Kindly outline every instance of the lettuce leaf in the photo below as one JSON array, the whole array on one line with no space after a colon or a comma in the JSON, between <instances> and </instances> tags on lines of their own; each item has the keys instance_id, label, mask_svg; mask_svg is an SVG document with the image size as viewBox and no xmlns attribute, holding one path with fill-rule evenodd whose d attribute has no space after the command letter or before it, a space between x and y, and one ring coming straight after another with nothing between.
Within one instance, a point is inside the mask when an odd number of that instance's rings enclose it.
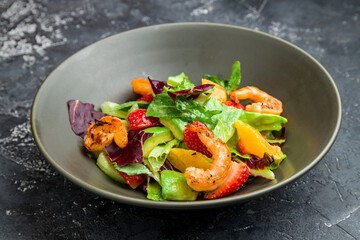
<instances>
[{"instance_id":1,"label":"lettuce leaf","mask_svg":"<svg viewBox=\"0 0 360 240\"><path fill-rule=\"evenodd\" d=\"M280 145L286 141L285 128L284 126L281 130L282 131L273 131L265 130L267 131L262 131L261 134L266 136L266 140L271 144L275 144Z\"/></svg>"},{"instance_id":2,"label":"lettuce leaf","mask_svg":"<svg viewBox=\"0 0 360 240\"><path fill-rule=\"evenodd\" d=\"M232 91L238 89L239 86L241 81L241 75L240 62L236 60L232 66L230 77L229 79L225 79L221 80L215 75L204 74L203 77L221 86L226 90L228 95Z\"/></svg>"},{"instance_id":3,"label":"lettuce leaf","mask_svg":"<svg viewBox=\"0 0 360 240\"><path fill-rule=\"evenodd\" d=\"M101 105L101 110L102 112L111 116L114 116L119 118L126 119L127 115L127 112L125 111L118 110L114 110L115 107L120 105L118 104L113 102L107 101L102 104Z\"/></svg>"},{"instance_id":4,"label":"lettuce leaf","mask_svg":"<svg viewBox=\"0 0 360 240\"><path fill-rule=\"evenodd\" d=\"M181 113L176 107L176 106L171 98L168 94L159 94L155 96L155 97L148 107L146 114L146 116L159 117L167 119L177 118L181 117Z\"/></svg>"},{"instance_id":5,"label":"lettuce leaf","mask_svg":"<svg viewBox=\"0 0 360 240\"><path fill-rule=\"evenodd\" d=\"M130 102L126 102L122 104L115 106L114 106L113 110L117 110L128 111L132 106L136 104L142 108L146 108L149 104L149 102L143 101L128 101Z\"/></svg>"},{"instance_id":6,"label":"lettuce leaf","mask_svg":"<svg viewBox=\"0 0 360 240\"><path fill-rule=\"evenodd\" d=\"M174 87L174 89L169 91L177 91L186 89L190 89L194 87L195 87L195 85L189 81L188 77L183 73L180 74L175 76L172 76L168 77L168 81L167 82L170 86Z\"/></svg>"},{"instance_id":7,"label":"lettuce leaf","mask_svg":"<svg viewBox=\"0 0 360 240\"><path fill-rule=\"evenodd\" d=\"M208 128L212 129L216 124L218 120L212 117L213 116L212 112L208 112L205 108L193 100L187 100L183 98L177 98L175 102L176 107L181 113L181 118L186 121L192 122L197 121L199 121L205 124Z\"/></svg>"},{"instance_id":8,"label":"lettuce leaf","mask_svg":"<svg viewBox=\"0 0 360 240\"><path fill-rule=\"evenodd\" d=\"M96 120L94 119L98 120L102 117L107 115L107 114L94 110L94 105L89 103L84 103L78 100L70 100L67 102L68 106L69 120L73 131L75 134L83 138L84 138L87 133L87 128Z\"/></svg>"},{"instance_id":9,"label":"lettuce leaf","mask_svg":"<svg viewBox=\"0 0 360 240\"><path fill-rule=\"evenodd\" d=\"M151 166L153 171L159 171L162 166L163 166L168 155L171 149L172 148L178 145L180 141L178 139L174 139L168 142L168 143L156 146L151 152L148 157L148 160Z\"/></svg>"},{"instance_id":10,"label":"lettuce leaf","mask_svg":"<svg viewBox=\"0 0 360 240\"><path fill-rule=\"evenodd\" d=\"M234 123L240 116L242 111L237 109L233 107L229 107L222 104L220 105L223 105L223 110L221 113L214 116L212 117L218 120L216 125L214 129L213 130L215 137L222 139L225 143L234 135L235 131Z\"/></svg>"},{"instance_id":11,"label":"lettuce leaf","mask_svg":"<svg viewBox=\"0 0 360 240\"><path fill-rule=\"evenodd\" d=\"M116 170L117 170L131 176L132 175L144 174L149 175L151 174L151 171L144 165L140 163L129 163L124 166L120 167L118 164L114 163L113 164L114 166Z\"/></svg>"},{"instance_id":12,"label":"lettuce leaf","mask_svg":"<svg viewBox=\"0 0 360 240\"><path fill-rule=\"evenodd\" d=\"M228 94L232 91L237 89L239 87L241 80L241 74L240 63L241 62L237 61L233 64L230 77L228 83L227 88L226 86L227 94Z\"/></svg>"},{"instance_id":13,"label":"lettuce leaf","mask_svg":"<svg viewBox=\"0 0 360 240\"><path fill-rule=\"evenodd\" d=\"M252 112L242 111L242 113L238 119L250 125L259 131L269 130L274 131L278 131L282 129L282 124L283 124L287 123L287 119L283 117L278 115L268 114L264 114Z\"/></svg>"}]
</instances>

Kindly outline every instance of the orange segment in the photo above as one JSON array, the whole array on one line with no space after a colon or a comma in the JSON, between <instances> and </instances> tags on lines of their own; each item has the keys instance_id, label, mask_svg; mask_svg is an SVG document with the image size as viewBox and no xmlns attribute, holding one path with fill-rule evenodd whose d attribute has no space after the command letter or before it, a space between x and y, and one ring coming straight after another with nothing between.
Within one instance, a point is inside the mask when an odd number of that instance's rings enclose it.
<instances>
[{"instance_id":1,"label":"orange segment","mask_svg":"<svg viewBox=\"0 0 360 240\"><path fill-rule=\"evenodd\" d=\"M209 96L212 97L216 99L221 102L223 102L227 101L227 93L225 89L219 85L211 81L206 79L202 79L202 84L210 84L215 86L214 88L214 92Z\"/></svg>"},{"instance_id":2,"label":"orange segment","mask_svg":"<svg viewBox=\"0 0 360 240\"><path fill-rule=\"evenodd\" d=\"M174 167L182 172L185 172L186 168L189 167L193 166L193 167L206 169L210 168L210 163L205 156L200 153L196 152L196 151L178 148L172 148L170 152L167 157L167 159Z\"/></svg>"},{"instance_id":3,"label":"orange segment","mask_svg":"<svg viewBox=\"0 0 360 240\"><path fill-rule=\"evenodd\" d=\"M235 120L235 127L237 130L238 135L245 152L251 154L253 154L257 156L262 158L263 157L265 152L272 156L276 159L280 159L283 154L282 153L280 147L270 145L263 137L260 132L255 129L249 125L241 121L237 120L236 122Z\"/></svg>"},{"instance_id":4,"label":"orange segment","mask_svg":"<svg viewBox=\"0 0 360 240\"><path fill-rule=\"evenodd\" d=\"M137 78L132 81L133 92L136 94L143 96L147 95L152 94L152 90L151 85L148 79Z\"/></svg>"}]
</instances>

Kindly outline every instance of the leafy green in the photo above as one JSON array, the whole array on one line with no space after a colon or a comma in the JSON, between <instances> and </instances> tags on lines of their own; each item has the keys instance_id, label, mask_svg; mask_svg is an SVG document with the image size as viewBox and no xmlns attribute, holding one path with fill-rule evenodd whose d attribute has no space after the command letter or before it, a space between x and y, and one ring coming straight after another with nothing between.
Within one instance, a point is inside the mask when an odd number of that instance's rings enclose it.
<instances>
[{"instance_id":1,"label":"leafy green","mask_svg":"<svg viewBox=\"0 0 360 240\"><path fill-rule=\"evenodd\" d=\"M128 101L130 102L126 102L122 104L118 105L113 108L113 110L121 110L126 111L130 109L134 104L136 104L142 107L143 108L148 106L149 104L149 102L143 101Z\"/></svg>"},{"instance_id":2,"label":"leafy green","mask_svg":"<svg viewBox=\"0 0 360 240\"><path fill-rule=\"evenodd\" d=\"M218 120L216 125L214 129L213 130L215 137L219 138L226 142L232 137L235 132L234 122L240 117L242 111L237 109L233 107L229 107L222 104L220 105L223 105L223 110L221 113L214 116L212 117Z\"/></svg>"},{"instance_id":3,"label":"leafy green","mask_svg":"<svg viewBox=\"0 0 360 240\"><path fill-rule=\"evenodd\" d=\"M216 83L222 87L226 89L226 84L227 86L228 81L227 79L221 80L215 75L204 74L203 77L204 78L209 80L215 83Z\"/></svg>"},{"instance_id":4,"label":"leafy green","mask_svg":"<svg viewBox=\"0 0 360 240\"><path fill-rule=\"evenodd\" d=\"M118 171L123 172L131 176L132 175L143 174L147 174L147 175L151 174L151 171L144 165L140 163L129 163L122 167L115 163L114 166Z\"/></svg>"},{"instance_id":5,"label":"leafy green","mask_svg":"<svg viewBox=\"0 0 360 240\"><path fill-rule=\"evenodd\" d=\"M237 89L239 87L241 80L241 76L240 63L241 62L237 61L233 64L230 77L228 83L227 88L226 86L227 94L228 94L232 91Z\"/></svg>"},{"instance_id":6,"label":"leafy green","mask_svg":"<svg viewBox=\"0 0 360 240\"><path fill-rule=\"evenodd\" d=\"M148 157L148 160L151 166L153 171L159 171L161 167L164 163L171 149L172 148L178 145L180 141L178 139L174 139L168 142L169 143L159 145L154 148L150 153Z\"/></svg>"},{"instance_id":7,"label":"leafy green","mask_svg":"<svg viewBox=\"0 0 360 240\"><path fill-rule=\"evenodd\" d=\"M152 178L148 177L147 184L147 189L146 187L147 193L147 198L151 200L158 201L162 201L164 200L162 196L162 188L159 183L155 181L151 181L151 179Z\"/></svg>"},{"instance_id":8,"label":"leafy green","mask_svg":"<svg viewBox=\"0 0 360 240\"><path fill-rule=\"evenodd\" d=\"M192 83L190 81L187 76L183 73L180 74L176 76L172 76L168 77L168 79L167 83L170 85L174 87L174 89L167 89L167 90L172 92L181 90L188 89L195 87L196 86Z\"/></svg>"},{"instance_id":9,"label":"leafy green","mask_svg":"<svg viewBox=\"0 0 360 240\"><path fill-rule=\"evenodd\" d=\"M239 120L250 125L259 131L269 130L274 131L278 131L282 129L282 124L283 124L287 123L287 119L283 117L278 115L268 114L264 114L253 112L242 111L242 113L239 118Z\"/></svg>"},{"instance_id":10,"label":"leafy green","mask_svg":"<svg viewBox=\"0 0 360 240\"><path fill-rule=\"evenodd\" d=\"M269 170L273 170L278 168L281 163L287 156L286 154L282 154L282 156L278 159L274 159L274 162L272 162L269 168L271 169Z\"/></svg>"},{"instance_id":11,"label":"leafy green","mask_svg":"<svg viewBox=\"0 0 360 240\"><path fill-rule=\"evenodd\" d=\"M154 169L152 169L152 167L150 163L147 158L144 158L143 161L148 167L152 173L153 174L148 175L154 178L152 179L155 179L161 186L161 181L159 172L158 171L154 171Z\"/></svg>"},{"instance_id":12,"label":"leafy green","mask_svg":"<svg viewBox=\"0 0 360 240\"><path fill-rule=\"evenodd\" d=\"M237 134L234 134L226 143L229 148L230 151L233 157L250 158L250 155L248 154L244 154L246 155L241 154L238 150L238 146L239 138Z\"/></svg>"},{"instance_id":13,"label":"leafy green","mask_svg":"<svg viewBox=\"0 0 360 240\"><path fill-rule=\"evenodd\" d=\"M134 111L139 109L139 106L136 102L135 105L134 103L128 111L128 114Z\"/></svg>"},{"instance_id":14,"label":"leafy green","mask_svg":"<svg viewBox=\"0 0 360 240\"><path fill-rule=\"evenodd\" d=\"M106 114L117 117L125 119L127 117L127 113L126 111L116 110L114 108L120 105L118 104L113 102L107 101L102 104L101 105L101 111Z\"/></svg>"},{"instance_id":15,"label":"leafy green","mask_svg":"<svg viewBox=\"0 0 360 240\"><path fill-rule=\"evenodd\" d=\"M241 80L241 75L240 62L236 60L232 66L230 77L229 79L225 79L221 80L215 75L204 74L203 77L215 83L216 83L222 87L226 90L228 95L231 91L235 90L239 87Z\"/></svg>"},{"instance_id":16,"label":"leafy green","mask_svg":"<svg viewBox=\"0 0 360 240\"><path fill-rule=\"evenodd\" d=\"M174 102L168 94L164 93L156 95L152 102L150 104L147 110L146 115L147 116L157 117L162 118L169 119L181 117L181 112L177 109L175 104L174 103Z\"/></svg>"},{"instance_id":17,"label":"leafy green","mask_svg":"<svg viewBox=\"0 0 360 240\"><path fill-rule=\"evenodd\" d=\"M261 134L266 136L266 140L271 144L281 144L285 142L286 141L285 137L276 137L281 134L281 132L279 131L275 131L265 130L267 131L262 131ZM275 136L276 134L277 136Z\"/></svg>"},{"instance_id":18,"label":"leafy green","mask_svg":"<svg viewBox=\"0 0 360 240\"><path fill-rule=\"evenodd\" d=\"M181 113L181 118L186 121L194 122L195 121L199 121L203 123L208 126L211 130L214 127L217 122L216 118L212 118L212 113L207 111L206 109L195 101L191 99L190 100L186 100L186 98L180 97L176 99L175 103L176 107Z\"/></svg>"}]
</instances>

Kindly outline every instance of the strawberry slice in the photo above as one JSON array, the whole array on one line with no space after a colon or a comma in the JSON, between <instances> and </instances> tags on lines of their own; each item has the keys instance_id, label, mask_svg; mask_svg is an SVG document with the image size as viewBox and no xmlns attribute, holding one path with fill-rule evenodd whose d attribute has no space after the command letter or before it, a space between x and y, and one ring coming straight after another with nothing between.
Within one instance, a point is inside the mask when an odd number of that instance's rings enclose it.
<instances>
[{"instance_id":1,"label":"strawberry slice","mask_svg":"<svg viewBox=\"0 0 360 240\"><path fill-rule=\"evenodd\" d=\"M208 151L206 146L201 142L196 132L191 131L189 128L190 125L186 125L186 127L184 131L183 130L184 140L185 144L189 147L189 149L199 152L210 158L212 157L212 154ZM206 127L206 125L198 121L192 123L192 125Z\"/></svg>"},{"instance_id":2,"label":"strawberry slice","mask_svg":"<svg viewBox=\"0 0 360 240\"><path fill-rule=\"evenodd\" d=\"M129 175L123 172L118 171L122 177L123 177L126 182L131 188L136 189L136 188L147 180L147 176L144 174L133 175Z\"/></svg>"},{"instance_id":3,"label":"strawberry slice","mask_svg":"<svg viewBox=\"0 0 360 240\"><path fill-rule=\"evenodd\" d=\"M141 130L150 127L157 126L161 125L158 118L154 117L146 117L146 109L138 109L128 114L128 121L131 130Z\"/></svg>"},{"instance_id":4,"label":"strawberry slice","mask_svg":"<svg viewBox=\"0 0 360 240\"><path fill-rule=\"evenodd\" d=\"M205 192L204 197L204 199L214 199L226 196L233 193L237 191L245 184L247 180L249 175L249 171L247 165L243 163L240 163L232 162L231 168L229 174L226 179L224 183L214 190L209 192Z\"/></svg>"},{"instance_id":5,"label":"strawberry slice","mask_svg":"<svg viewBox=\"0 0 360 240\"><path fill-rule=\"evenodd\" d=\"M238 109L240 109L244 110L245 108L244 106L240 104L233 101L226 101L221 103L225 104L223 105L234 107Z\"/></svg>"},{"instance_id":6,"label":"strawberry slice","mask_svg":"<svg viewBox=\"0 0 360 240\"><path fill-rule=\"evenodd\" d=\"M152 94L148 94L148 95L143 96L136 101L140 101L151 102L154 98Z\"/></svg>"}]
</instances>

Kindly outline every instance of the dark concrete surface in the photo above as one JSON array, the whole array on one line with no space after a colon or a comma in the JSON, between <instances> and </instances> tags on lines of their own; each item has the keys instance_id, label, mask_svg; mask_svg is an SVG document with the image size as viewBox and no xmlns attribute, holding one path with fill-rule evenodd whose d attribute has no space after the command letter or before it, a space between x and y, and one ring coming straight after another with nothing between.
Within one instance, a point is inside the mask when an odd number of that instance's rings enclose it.
<instances>
[{"instance_id":1,"label":"dark concrete surface","mask_svg":"<svg viewBox=\"0 0 360 240\"><path fill-rule=\"evenodd\" d=\"M1 0L0 5L0 218L0 239L360 239L360 119L359 105L360 93L360 2L356 0L298 0L294 1L278 0L271 1L261 0L201 0L173 1L151 0L146 1L46 0ZM183 21L215 22L242 26L266 32L289 41L305 50L322 63L333 77L342 96L343 112L342 126L338 138L330 151L318 165L303 177L289 185L264 197L241 204L218 209L180 212L147 209L125 205L99 197L80 188L64 178L54 170L40 153L33 140L30 127L30 108L36 91L49 72L70 54L92 42L118 32L149 25Z\"/></svg>"}]
</instances>

